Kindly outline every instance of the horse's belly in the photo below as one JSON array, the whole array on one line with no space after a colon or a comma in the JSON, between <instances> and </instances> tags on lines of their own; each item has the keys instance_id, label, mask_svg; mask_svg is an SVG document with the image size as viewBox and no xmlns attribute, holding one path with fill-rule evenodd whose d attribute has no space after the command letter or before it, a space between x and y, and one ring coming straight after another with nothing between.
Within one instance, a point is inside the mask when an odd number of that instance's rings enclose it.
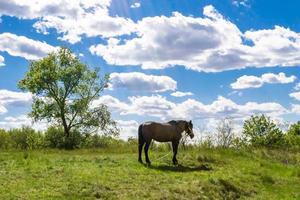
<instances>
[{"instance_id":1,"label":"horse's belly","mask_svg":"<svg viewBox=\"0 0 300 200\"><path fill-rule=\"evenodd\" d=\"M156 141L161 142L166 142L173 141L173 138L169 136L164 136L160 135L159 137L155 137L154 135L153 139Z\"/></svg>"}]
</instances>

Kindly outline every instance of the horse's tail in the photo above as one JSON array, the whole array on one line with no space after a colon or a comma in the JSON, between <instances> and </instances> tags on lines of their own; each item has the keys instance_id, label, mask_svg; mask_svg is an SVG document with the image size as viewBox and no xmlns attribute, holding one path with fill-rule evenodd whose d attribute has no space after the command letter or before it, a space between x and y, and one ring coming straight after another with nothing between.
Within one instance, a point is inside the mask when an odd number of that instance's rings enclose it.
<instances>
[{"instance_id":1,"label":"horse's tail","mask_svg":"<svg viewBox=\"0 0 300 200\"><path fill-rule=\"evenodd\" d=\"M138 140L139 144L143 144L144 141L142 133L142 125L143 127L142 123L138 128Z\"/></svg>"}]
</instances>

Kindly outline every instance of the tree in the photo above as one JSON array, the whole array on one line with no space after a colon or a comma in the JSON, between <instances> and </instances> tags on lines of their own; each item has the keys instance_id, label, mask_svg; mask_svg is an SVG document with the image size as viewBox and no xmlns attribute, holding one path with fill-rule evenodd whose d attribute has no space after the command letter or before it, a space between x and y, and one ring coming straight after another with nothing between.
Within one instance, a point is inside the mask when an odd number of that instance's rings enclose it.
<instances>
[{"instance_id":1,"label":"tree","mask_svg":"<svg viewBox=\"0 0 300 200\"><path fill-rule=\"evenodd\" d=\"M252 145L257 146L267 146L269 147L274 146L272 147L279 145L284 140L282 131L278 128L274 122L264 115L259 115L261 116L251 116L250 119L249 119L244 122L243 129L243 133L246 138Z\"/></svg>"},{"instance_id":2,"label":"tree","mask_svg":"<svg viewBox=\"0 0 300 200\"><path fill-rule=\"evenodd\" d=\"M64 130L65 137L68 139L72 128L85 131L94 131L99 129L100 127L102 131L108 130L113 134L117 133L115 122L111 119L111 115L106 106L104 105L92 106L92 102L100 96L100 92L107 86L109 76L105 75L101 80L98 69L94 70L89 69L85 64L81 63L79 59L67 48L61 48L57 51L52 53L40 60L36 61L30 63L29 70L22 81L20 81L18 85L22 90L31 92L34 96L33 99L32 110L30 114L34 121L46 120L49 122L53 122L61 125ZM72 148L70 145L65 148Z\"/></svg>"},{"instance_id":3,"label":"tree","mask_svg":"<svg viewBox=\"0 0 300 200\"><path fill-rule=\"evenodd\" d=\"M219 146L220 146L224 148L229 147L233 144L235 138L234 133L234 123L232 119L230 118L226 118L224 119L219 121L219 122L216 129L217 133L216 135L217 139L216 139L218 147Z\"/></svg>"},{"instance_id":4,"label":"tree","mask_svg":"<svg viewBox=\"0 0 300 200\"><path fill-rule=\"evenodd\" d=\"M296 122L296 123L291 125L288 131L288 134L296 136L300 136L300 121Z\"/></svg>"},{"instance_id":5,"label":"tree","mask_svg":"<svg viewBox=\"0 0 300 200\"><path fill-rule=\"evenodd\" d=\"M285 134L285 139L286 147L290 148L290 147L299 149L300 147L300 121L299 121L294 124L292 124L287 132L287 134Z\"/></svg>"}]
</instances>

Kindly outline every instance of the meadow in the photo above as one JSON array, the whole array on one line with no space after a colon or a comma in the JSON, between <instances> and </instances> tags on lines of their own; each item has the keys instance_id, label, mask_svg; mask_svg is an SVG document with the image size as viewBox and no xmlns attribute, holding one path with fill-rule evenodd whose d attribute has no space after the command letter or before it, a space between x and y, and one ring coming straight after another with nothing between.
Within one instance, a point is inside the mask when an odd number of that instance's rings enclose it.
<instances>
[{"instance_id":1,"label":"meadow","mask_svg":"<svg viewBox=\"0 0 300 200\"><path fill-rule=\"evenodd\" d=\"M0 150L0 199L289 199L300 199L300 153L298 152L259 148L230 149L196 147L185 149L181 146L178 154L179 166L173 166L171 162L172 155L167 148L161 149L153 147L150 151L151 166L144 165L137 162L136 145L129 148L115 148L81 149L69 151L54 149L26 150Z\"/></svg>"}]
</instances>

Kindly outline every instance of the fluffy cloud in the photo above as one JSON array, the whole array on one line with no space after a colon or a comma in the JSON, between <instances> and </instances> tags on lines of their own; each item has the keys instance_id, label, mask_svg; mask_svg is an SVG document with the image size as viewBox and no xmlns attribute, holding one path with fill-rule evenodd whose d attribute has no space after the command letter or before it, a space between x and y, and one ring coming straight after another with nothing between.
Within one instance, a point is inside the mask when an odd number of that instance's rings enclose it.
<instances>
[{"instance_id":1,"label":"fluffy cloud","mask_svg":"<svg viewBox=\"0 0 300 200\"><path fill-rule=\"evenodd\" d=\"M189 69L200 71L212 72L249 67L284 66L295 66L300 64L300 57L298 53L300 49L300 35L287 28L277 26L273 29L263 30L250 30L242 33L237 26L225 18L212 6L205 6L203 12L204 17L197 18L184 16L178 12L174 12L172 16L168 17L164 16L146 17L136 23L136 37L121 41L114 39L106 44L91 45L90 49L91 53L103 57L108 64L121 65L140 65L145 69L159 69L178 65L182 65Z\"/></svg>"},{"instance_id":2,"label":"fluffy cloud","mask_svg":"<svg viewBox=\"0 0 300 200\"><path fill-rule=\"evenodd\" d=\"M44 42L33 40L23 36L19 36L14 34L8 33L3 33L1 34L0 35L0 51L4 51L13 56L19 56L24 58L28 60L36 60L48 54L48 53L56 50L56 48Z\"/></svg>"},{"instance_id":3,"label":"fluffy cloud","mask_svg":"<svg viewBox=\"0 0 300 200\"><path fill-rule=\"evenodd\" d=\"M4 57L0 55L0 66L4 66L5 65L4 62Z\"/></svg>"},{"instance_id":4,"label":"fluffy cloud","mask_svg":"<svg viewBox=\"0 0 300 200\"><path fill-rule=\"evenodd\" d=\"M177 87L177 82L171 78L167 76L161 76L147 75L143 73L136 72L132 72L130 73L114 73L110 74L110 87L111 89L120 88L126 88L130 90L139 91L158 92L162 92L170 90L175 90Z\"/></svg>"},{"instance_id":5,"label":"fluffy cloud","mask_svg":"<svg viewBox=\"0 0 300 200\"><path fill-rule=\"evenodd\" d=\"M296 91L300 90L300 82L298 83L294 86L294 90L298 90Z\"/></svg>"},{"instance_id":6,"label":"fluffy cloud","mask_svg":"<svg viewBox=\"0 0 300 200\"><path fill-rule=\"evenodd\" d=\"M178 97L191 96L194 94L190 92L185 92L177 91L170 94L173 95L171 96Z\"/></svg>"},{"instance_id":7,"label":"fluffy cloud","mask_svg":"<svg viewBox=\"0 0 300 200\"><path fill-rule=\"evenodd\" d=\"M28 116L24 115L19 115L21 116L13 117L5 117L4 120L0 121L0 128L6 129L8 130L14 128L20 128L23 126L29 126L36 130L46 130L47 126L47 124L46 122L32 123L32 121Z\"/></svg>"},{"instance_id":8,"label":"fluffy cloud","mask_svg":"<svg viewBox=\"0 0 300 200\"><path fill-rule=\"evenodd\" d=\"M32 95L31 93L17 92L6 90L0 90L0 114L6 113L7 111L7 106L23 106L28 105L31 103L32 99Z\"/></svg>"},{"instance_id":9,"label":"fluffy cloud","mask_svg":"<svg viewBox=\"0 0 300 200\"><path fill-rule=\"evenodd\" d=\"M167 100L166 98L159 95L145 96L129 97L129 103L123 102L111 96L107 95L105 95L96 100L92 103L92 106L96 106L100 104L104 104L107 105L110 110L111 111L118 114L123 115L146 115L155 117L162 118L165 116L169 116L170 115L170 111L175 107L175 104Z\"/></svg>"},{"instance_id":10,"label":"fluffy cloud","mask_svg":"<svg viewBox=\"0 0 300 200\"><path fill-rule=\"evenodd\" d=\"M300 115L300 105L296 104L292 104L292 111L291 109L292 113L294 113Z\"/></svg>"},{"instance_id":11,"label":"fluffy cloud","mask_svg":"<svg viewBox=\"0 0 300 200\"><path fill-rule=\"evenodd\" d=\"M127 138L132 137L136 138L137 137L138 125L139 125L136 121L132 120L127 121L121 120L116 120L117 124L117 125L120 129L120 138L124 140L129 139Z\"/></svg>"},{"instance_id":12,"label":"fluffy cloud","mask_svg":"<svg viewBox=\"0 0 300 200\"><path fill-rule=\"evenodd\" d=\"M0 15L14 16L23 19L36 19L38 20L34 25L38 32L48 34L48 29L54 29L62 35L59 39L68 41L71 43L75 43L80 41L83 35L90 37L96 36L111 37L126 34L130 34L135 28L135 23L131 20L116 16L112 18L109 14L109 7L111 3L111 0L103 0L99 1L93 0L80 0L76 1L72 0L55 0L41 1L37 0L27 1L8 0L0 2Z\"/></svg>"},{"instance_id":13,"label":"fluffy cloud","mask_svg":"<svg viewBox=\"0 0 300 200\"><path fill-rule=\"evenodd\" d=\"M292 92L294 93L290 93L289 96L299 101L300 101L300 92Z\"/></svg>"},{"instance_id":14,"label":"fluffy cloud","mask_svg":"<svg viewBox=\"0 0 300 200\"><path fill-rule=\"evenodd\" d=\"M263 84L267 83L274 84L276 83L285 84L294 82L296 80L296 76L292 76L294 75L288 77L283 73L276 74L270 73L265 73L267 74L263 74L261 77L245 75L240 77L235 81L237 82L232 83L231 86L234 89L239 89L254 88L258 88L262 86Z\"/></svg>"},{"instance_id":15,"label":"fluffy cloud","mask_svg":"<svg viewBox=\"0 0 300 200\"><path fill-rule=\"evenodd\" d=\"M189 99L180 103L174 103L159 95L153 96L146 96L130 97L128 98L129 102L123 102L113 97L109 96L104 96L99 99L95 102L95 105L102 103L107 103L107 105L112 112L122 115L136 115L152 117L156 117L165 120L177 118L180 119L200 119L213 118L228 117L228 116L241 119L252 114L259 114L263 113L272 116L279 116L285 113L288 113L289 111L279 104L274 102L259 103L253 102L249 102L245 104L241 105L236 103L229 99L219 96L217 100L214 101L210 104L204 104L201 102L193 99Z\"/></svg>"},{"instance_id":16,"label":"fluffy cloud","mask_svg":"<svg viewBox=\"0 0 300 200\"><path fill-rule=\"evenodd\" d=\"M14 17L13 16L17 17L21 19L33 19L42 17L48 15L56 15L64 17L77 17L79 13L78 12L78 4L73 1L69 0L58 0L54 1L52 0L44 1L34 0L30 1L22 0L8 0L4 1L0 1L0 14Z\"/></svg>"}]
</instances>

